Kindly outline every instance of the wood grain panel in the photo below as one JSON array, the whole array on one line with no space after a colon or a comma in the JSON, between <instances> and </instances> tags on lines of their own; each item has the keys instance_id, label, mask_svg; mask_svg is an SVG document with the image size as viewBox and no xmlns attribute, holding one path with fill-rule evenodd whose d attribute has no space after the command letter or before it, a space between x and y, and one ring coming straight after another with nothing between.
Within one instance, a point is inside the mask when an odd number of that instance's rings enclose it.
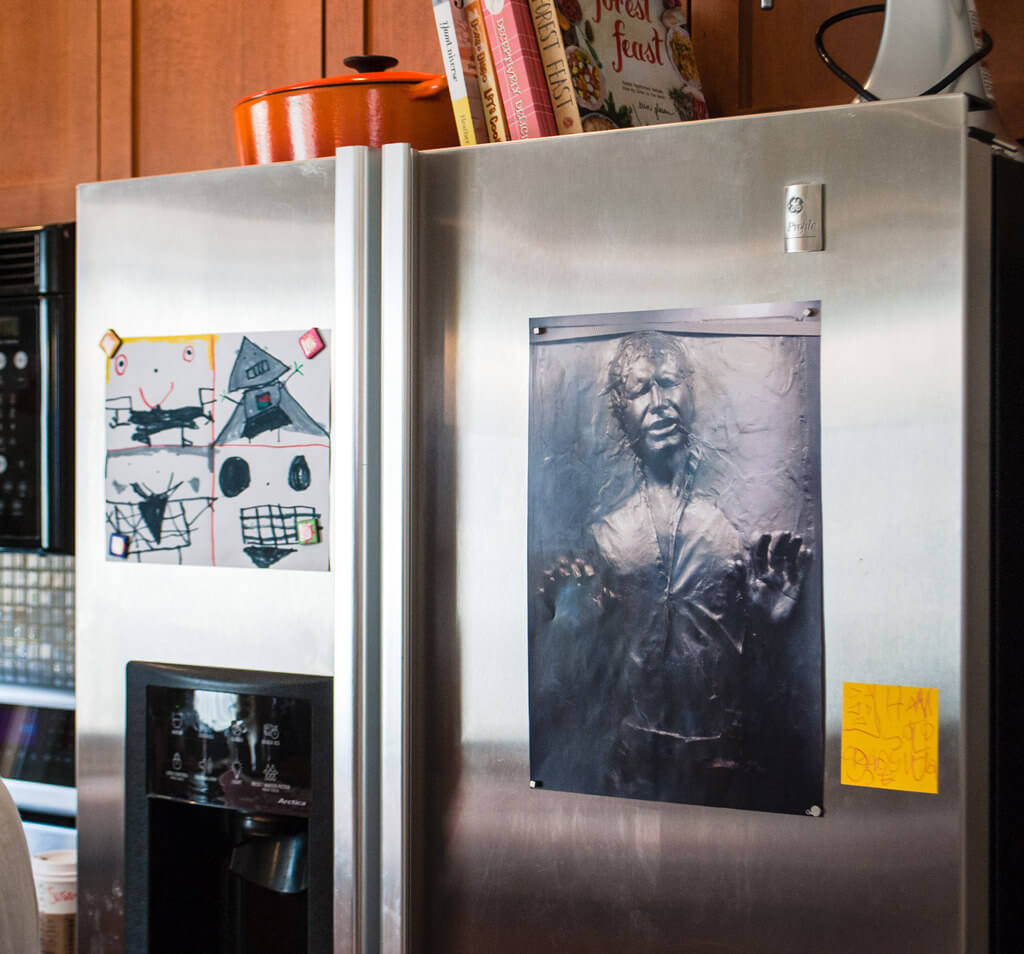
<instances>
[{"instance_id":1,"label":"wood grain panel","mask_svg":"<svg viewBox=\"0 0 1024 954\"><path fill-rule=\"evenodd\" d=\"M437 73L443 72L440 49L432 7L431 0L367 0L367 52L391 55L399 59L399 68L410 70Z\"/></svg>"},{"instance_id":2,"label":"wood grain panel","mask_svg":"<svg viewBox=\"0 0 1024 954\"><path fill-rule=\"evenodd\" d=\"M363 0L324 0L325 41L324 46L325 58L323 67L325 76L344 75L350 72L343 62L346 57L366 53L366 11Z\"/></svg>"},{"instance_id":3,"label":"wood grain panel","mask_svg":"<svg viewBox=\"0 0 1024 954\"><path fill-rule=\"evenodd\" d=\"M752 17L751 61L752 107L760 110L840 104L854 100L853 92L825 68L815 51L813 43L815 31L826 18L855 5L851 0L810 0L800 3L779 1L773 11L754 10ZM1024 137L1024 4L992 0L976 0L980 20L995 42L993 51L986 62L991 72L1000 114L1011 138ZM884 20L883 14L873 14L836 24L827 34L828 49L839 63L855 77L864 82L871 71Z\"/></svg>"},{"instance_id":4,"label":"wood grain panel","mask_svg":"<svg viewBox=\"0 0 1024 954\"><path fill-rule=\"evenodd\" d=\"M711 117L731 116L750 106L750 30L751 4L738 0L691 0L690 11L691 34L703 89Z\"/></svg>"},{"instance_id":5,"label":"wood grain panel","mask_svg":"<svg viewBox=\"0 0 1024 954\"><path fill-rule=\"evenodd\" d=\"M1024 3L1005 0L975 0L982 27L993 37L993 49L986 62L992 76L995 97L1000 116L1009 136L1014 139L1024 138Z\"/></svg>"},{"instance_id":6,"label":"wood grain panel","mask_svg":"<svg viewBox=\"0 0 1024 954\"><path fill-rule=\"evenodd\" d=\"M75 218L75 185L97 178L97 24L95 4L89 0L35 0L31 3L5 3L0 30L0 131L0 227L32 225Z\"/></svg>"},{"instance_id":7,"label":"wood grain panel","mask_svg":"<svg viewBox=\"0 0 1024 954\"><path fill-rule=\"evenodd\" d=\"M135 173L146 175L237 165L231 109L238 99L261 90L320 78L322 67L322 0L219 0L136 0L134 30L134 81Z\"/></svg>"},{"instance_id":8,"label":"wood grain panel","mask_svg":"<svg viewBox=\"0 0 1024 954\"><path fill-rule=\"evenodd\" d=\"M756 0L744 0L753 7L751 33L751 107L756 111L841 104L851 102L856 95L826 68L815 51L814 36L821 23L830 16L860 4L848 0L777 0L774 9L766 11L757 8ZM881 35L883 14L872 14L839 23L828 31L826 40L829 52L852 75L863 82L870 72Z\"/></svg>"},{"instance_id":9,"label":"wood grain panel","mask_svg":"<svg viewBox=\"0 0 1024 954\"><path fill-rule=\"evenodd\" d=\"M133 0L99 0L99 178L104 179L126 178L133 175L135 170L133 147L133 117L132 112L134 65L133 54Z\"/></svg>"}]
</instances>

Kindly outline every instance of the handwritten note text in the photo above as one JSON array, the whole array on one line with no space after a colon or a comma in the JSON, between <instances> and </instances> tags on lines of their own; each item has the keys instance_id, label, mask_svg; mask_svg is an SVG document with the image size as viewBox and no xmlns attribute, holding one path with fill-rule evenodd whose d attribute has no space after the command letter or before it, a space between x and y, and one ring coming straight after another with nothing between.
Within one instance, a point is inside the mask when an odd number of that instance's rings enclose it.
<instances>
[{"instance_id":1,"label":"handwritten note text","mask_svg":"<svg viewBox=\"0 0 1024 954\"><path fill-rule=\"evenodd\" d=\"M938 793L938 689L889 685L863 684L845 682L843 691L842 758L841 780L842 784L934 794Z\"/></svg>"}]
</instances>

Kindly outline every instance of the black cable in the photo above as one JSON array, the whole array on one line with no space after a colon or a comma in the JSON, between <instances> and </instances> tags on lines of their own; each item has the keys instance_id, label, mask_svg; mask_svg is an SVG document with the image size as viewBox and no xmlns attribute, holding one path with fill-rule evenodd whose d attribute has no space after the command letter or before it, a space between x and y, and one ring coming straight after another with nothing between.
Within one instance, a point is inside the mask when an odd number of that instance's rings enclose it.
<instances>
[{"instance_id":1,"label":"black cable","mask_svg":"<svg viewBox=\"0 0 1024 954\"><path fill-rule=\"evenodd\" d=\"M982 46L971 55L964 60L961 64L931 87L919 95L931 95L940 92L961 76L964 72L984 58L993 49L993 42L990 36L986 31L982 30Z\"/></svg>"},{"instance_id":2,"label":"black cable","mask_svg":"<svg viewBox=\"0 0 1024 954\"><path fill-rule=\"evenodd\" d=\"M871 13L884 13L886 8L885 3L858 7L841 12L826 19L820 26L815 35L815 48L819 56L827 67L847 85L853 89L862 99L869 101L876 101L880 98L869 91L836 63L824 47L823 38L825 32L834 25L844 20Z\"/></svg>"},{"instance_id":3,"label":"black cable","mask_svg":"<svg viewBox=\"0 0 1024 954\"><path fill-rule=\"evenodd\" d=\"M884 12L887 6L882 3L863 6L841 12L826 19L820 26L815 35L815 48L823 63L861 98L867 101L876 101L880 98L868 90L837 64L825 48L823 40L824 34L830 27L844 20L872 13ZM982 46L941 79L919 95L932 95L942 91L992 51L993 41L987 32L982 30Z\"/></svg>"}]
</instances>

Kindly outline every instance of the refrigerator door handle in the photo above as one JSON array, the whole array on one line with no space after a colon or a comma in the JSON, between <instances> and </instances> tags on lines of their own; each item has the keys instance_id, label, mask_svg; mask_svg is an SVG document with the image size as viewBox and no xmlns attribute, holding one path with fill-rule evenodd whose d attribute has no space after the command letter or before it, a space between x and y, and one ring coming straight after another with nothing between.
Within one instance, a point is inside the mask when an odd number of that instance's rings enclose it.
<instances>
[{"instance_id":1,"label":"refrigerator door handle","mask_svg":"<svg viewBox=\"0 0 1024 954\"><path fill-rule=\"evenodd\" d=\"M407 144L388 144L382 150L381 257L380 480L381 805L380 862L381 954L405 954L408 947L410 873L408 835L409 794L408 759L410 752L408 724L409 669L408 665L409 621L409 515L411 511L412 487L409 470L411 460L413 375L414 184L414 153Z\"/></svg>"}]
</instances>

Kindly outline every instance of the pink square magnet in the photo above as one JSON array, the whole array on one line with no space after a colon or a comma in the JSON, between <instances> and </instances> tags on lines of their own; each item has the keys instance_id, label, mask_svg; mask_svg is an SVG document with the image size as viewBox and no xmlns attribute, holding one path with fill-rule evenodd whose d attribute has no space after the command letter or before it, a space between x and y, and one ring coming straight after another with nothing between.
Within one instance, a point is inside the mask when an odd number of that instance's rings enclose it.
<instances>
[{"instance_id":1,"label":"pink square magnet","mask_svg":"<svg viewBox=\"0 0 1024 954\"><path fill-rule=\"evenodd\" d=\"M304 355L308 358L312 358L324 349L325 345L322 338L316 328L312 328L299 337L299 343Z\"/></svg>"}]
</instances>

